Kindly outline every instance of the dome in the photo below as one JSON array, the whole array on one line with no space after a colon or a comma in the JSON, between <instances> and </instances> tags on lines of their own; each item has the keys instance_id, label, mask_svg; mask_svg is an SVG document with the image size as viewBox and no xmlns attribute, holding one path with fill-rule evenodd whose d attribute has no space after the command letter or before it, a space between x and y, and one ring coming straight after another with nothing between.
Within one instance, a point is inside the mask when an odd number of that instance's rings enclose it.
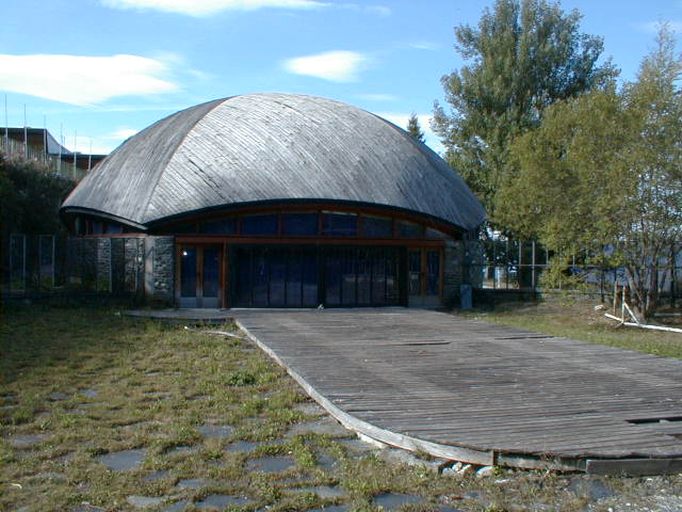
<instances>
[{"instance_id":1,"label":"dome","mask_svg":"<svg viewBox=\"0 0 682 512\"><path fill-rule=\"evenodd\" d=\"M209 211L253 205L307 201L337 202L403 210L427 216L468 231L479 226L485 215L483 208L461 178L435 153L426 146L413 140L404 130L371 113L337 101L311 96L271 93L236 96L200 104L164 118L127 140L95 168L77 187L63 204L62 212L66 214L82 213L109 219L144 230L175 220Z\"/></svg>"}]
</instances>

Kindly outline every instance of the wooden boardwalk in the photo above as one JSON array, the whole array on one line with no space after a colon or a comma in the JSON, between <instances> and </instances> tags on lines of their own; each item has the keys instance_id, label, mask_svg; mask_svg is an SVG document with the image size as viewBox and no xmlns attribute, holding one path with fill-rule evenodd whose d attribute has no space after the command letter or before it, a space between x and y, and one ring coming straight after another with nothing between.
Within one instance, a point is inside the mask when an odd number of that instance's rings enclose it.
<instances>
[{"instance_id":1,"label":"wooden boardwalk","mask_svg":"<svg viewBox=\"0 0 682 512\"><path fill-rule=\"evenodd\" d=\"M349 428L389 444L471 463L581 470L601 474L617 473L642 474L682 472L682 362L462 319L446 314L423 310L383 309L377 310L277 311L235 311L231 312L248 335L291 373L312 397Z\"/></svg>"}]
</instances>

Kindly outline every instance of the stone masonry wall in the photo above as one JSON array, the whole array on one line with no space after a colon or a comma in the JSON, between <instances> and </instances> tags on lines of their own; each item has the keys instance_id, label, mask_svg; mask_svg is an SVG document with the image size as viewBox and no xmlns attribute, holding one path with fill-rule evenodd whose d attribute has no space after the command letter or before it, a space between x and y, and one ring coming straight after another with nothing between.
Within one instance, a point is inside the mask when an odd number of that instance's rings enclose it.
<instances>
[{"instance_id":1,"label":"stone masonry wall","mask_svg":"<svg viewBox=\"0 0 682 512\"><path fill-rule=\"evenodd\" d=\"M112 240L108 238L98 238L97 243L96 266L97 268L96 291L112 293Z\"/></svg>"}]
</instances>

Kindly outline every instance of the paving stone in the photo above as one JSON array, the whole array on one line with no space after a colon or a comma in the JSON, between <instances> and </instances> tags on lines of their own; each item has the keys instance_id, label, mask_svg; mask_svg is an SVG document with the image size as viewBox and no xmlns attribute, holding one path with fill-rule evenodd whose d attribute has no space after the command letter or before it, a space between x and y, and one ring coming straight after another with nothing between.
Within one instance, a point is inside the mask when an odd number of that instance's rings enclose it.
<instances>
[{"instance_id":1,"label":"paving stone","mask_svg":"<svg viewBox=\"0 0 682 512\"><path fill-rule=\"evenodd\" d=\"M146 456L146 449L132 449L111 453L98 457L98 460L108 468L114 471L124 471L133 469L140 465Z\"/></svg>"},{"instance_id":2,"label":"paving stone","mask_svg":"<svg viewBox=\"0 0 682 512\"><path fill-rule=\"evenodd\" d=\"M207 485L207 481L198 477L197 479L183 479L179 481L176 485L177 488L182 490L187 489L199 489Z\"/></svg>"},{"instance_id":3,"label":"paving stone","mask_svg":"<svg viewBox=\"0 0 682 512\"><path fill-rule=\"evenodd\" d=\"M421 503L424 499L420 497L412 495L397 493L384 493L374 497L373 501L376 506L380 507L384 510L395 510L404 505L415 504Z\"/></svg>"},{"instance_id":4,"label":"paving stone","mask_svg":"<svg viewBox=\"0 0 682 512\"><path fill-rule=\"evenodd\" d=\"M250 453L256 450L260 445L260 443L247 441L243 441L239 440L241 441L236 441L227 446L226 451L234 453L235 452Z\"/></svg>"},{"instance_id":5,"label":"paving stone","mask_svg":"<svg viewBox=\"0 0 682 512\"><path fill-rule=\"evenodd\" d=\"M159 470L153 472L146 476L142 479L146 482L151 482L161 480L168 477L170 473L166 470Z\"/></svg>"},{"instance_id":6,"label":"paving stone","mask_svg":"<svg viewBox=\"0 0 682 512\"><path fill-rule=\"evenodd\" d=\"M234 431L234 427L227 425L216 425L206 424L196 428L202 436L206 438L216 438L221 439L230 437Z\"/></svg>"},{"instance_id":7,"label":"paving stone","mask_svg":"<svg viewBox=\"0 0 682 512\"><path fill-rule=\"evenodd\" d=\"M161 504L164 500L164 498L156 497L150 497L133 495L127 497L126 501L131 505L136 508L144 508L155 507Z\"/></svg>"},{"instance_id":8,"label":"paving stone","mask_svg":"<svg viewBox=\"0 0 682 512\"><path fill-rule=\"evenodd\" d=\"M215 508L221 510L231 506L242 506L251 503L251 499L244 497L238 497L227 495L213 494L206 497L202 500L195 503L195 506L199 509L206 509Z\"/></svg>"},{"instance_id":9,"label":"paving stone","mask_svg":"<svg viewBox=\"0 0 682 512\"><path fill-rule=\"evenodd\" d=\"M92 389L82 389L78 392L80 392L80 394L88 398L93 398L97 397L98 392Z\"/></svg>"},{"instance_id":10,"label":"paving stone","mask_svg":"<svg viewBox=\"0 0 682 512\"><path fill-rule=\"evenodd\" d=\"M316 455L316 465L326 471L330 472L339 469L341 465L339 460L326 453Z\"/></svg>"},{"instance_id":11,"label":"paving stone","mask_svg":"<svg viewBox=\"0 0 682 512\"><path fill-rule=\"evenodd\" d=\"M343 446L350 452L361 455L378 452L377 451L381 449L356 437L355 438L338 440L337 442Z\"/></svg>"},{"instance_id":12,"label":"paving stone","mask_svg":"<svg viewBox=\"0 0 682 512\"><path fill-rule=\"evenodd\" d=\"M405 464L411 466L422 466L424 467L437 474L442 466L448 462L444 459L439 459L427 460L418 457L412 453L405 450L395 449L384 449L379 452L379 457L384 460L391 463Z\"/></svg>"},{"instance_id":13,"label":"paving stone","mask_svg":"<svg viewBox=\"0 0 682 512\"><path fill-rule=\"evenodd\" d=\"M68 395L62 392L56 391L58 392L53 392L48 395L48 400L53 401L63 401L68 399L69 397Z\"/></svg>"},{"instance_id":14,"label":"paving stone","mask_svg":"<svg viewBox=\"0 0 682 512\"><path fill-rule=\"evenodd\" d=\"M297 492L304 493L312 493L318 496L323 499L335 498L342 497L346 495L345 491L341 488L337 486L315 486L313 487L302 487L304 488L292 489Z\"/></svg>"},{"instance_id":15,"label":"paving stone","mask_svg":"<svg viewBox=\"0 0 682 512\"><path fill-rule=\"evenodd\" d=\"M91 505L88 503L84 502L70 509L70 512L101 512L102 508Z\"/></svg>"},{"instance_id":16,"label":"paving stone","mask_svg":"<svg viewBox=\"0 0 682 512\"><path fill-rule=\"evenodd\" d=\"M165 453L166 455L170 456L185 455L193 453L197 451L198 447L191 445L179 445L168 449Z\"/></svg>"},{"instance_id":17,"label":"paving stone","mask_svg":"<svg viewBox=\"0 0 682 512\"><path fill-rule=\"evenodd\" d=\"M330 505L328 506L324 506L314 509L309 510L306 512L346 512L351 509L346 505Z\"/></svg>"},{"instance_id":18,"label":"paving stone","mask_svg":"<svg viewBox=\"0 0 682 512\"><path fill-rule=\"evenodd\" d=\"M14 448L21 449L31 448L31 447L44 441L50 437L46 434L26 434L22 435L16 435L9 437L6 439L10 446Z\"/></svg>"},{"instance_id":19,"label":"paving stone","mask_svg":"<svg viewBox=\"0 0 682 512\"><path fill-rule=\"evenodd\" d=\"M615 494L604 483L601 479L597 478L582 476L579 476L572 478L567 488L568 491L572 492L578 496L582 496L589 497L591 500L596 501L614 496Z\"/></svg>"},{"instance_id":20,"label":"paving stone","mask_svg":"<svg viewBox=\"0 0 682 512\"><path fill-rule=\"evenodd\" d=\"M322 435L328 435L332 437L348 437L354 434L352 432L344 428L341 424L329 417L326 417L322 419L306 422L293 425L287 434L287 437L290 438L296 435L303 435L311 433Z\"/></svg>"},{"instance_id":21,"label":"paving stone","mask_svg":"<svg viewBox=\"0 0 682 512\"><path fill-rule=\"evenodd\" d=\"M163 509L162 508L162 512L182 512L185 508L191 504L192 503L188 500L180 500Z\"/></svg>"},{"instance_id":22,"label":"paving stone","mask_svg":"<svg viewBox=\"0 0 682 512\"><path fill-rule=\"evenodd\" d=\"M268 456L249 460L245 468L249 471L268 473L277 473L285 471L295 466L294 460L288 456Z\"/></svg>"},{"instance_id":23,"label":"paving stone","mask_svg":"<svg viewBox=\"0 0 682 512\"><path fill-rule=\"evenodd\" d=\"M294 406L294 409L306 415L313 416L322 416L326 414L326 410L318 404L314 402L302 402L304 403L299 403Z\"/></svg>"}]
</instances>

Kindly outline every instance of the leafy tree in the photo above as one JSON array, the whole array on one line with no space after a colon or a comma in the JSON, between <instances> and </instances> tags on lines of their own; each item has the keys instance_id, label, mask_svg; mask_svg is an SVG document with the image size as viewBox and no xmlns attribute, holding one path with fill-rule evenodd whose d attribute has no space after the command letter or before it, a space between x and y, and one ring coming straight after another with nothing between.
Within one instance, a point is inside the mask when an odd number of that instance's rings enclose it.
<instances>
[{"instance_id":1,"label":"leafy tree","mask_svg":"<svg viewBox=\"0 0 682 512\"><path fill-rule=\"evenodd\" d=\"M412 113L409 119L408 118L407 130L411 137L417 141L423 143L425 142L424 135L420 125L416 114Z\"/></svg>"},{"instance_id":2,"label":"leafy tree","mask_svg":"<svg viewBox=\"0 0 682 512\"><path fill-rule=\"evenodd\" d=\"M521 136L511 148L511 159L519 170L518 176L507 179L498 194L498 219L523 236L535 237L558 254L550 280L561 278L568 263L560 257L578 253L591 255L588 262L623 267L635 308L646 318L655 310L666 273L660 271L673 262L670 256L672 244L682 236L682 92L675 84L682 70L682 61L675 55L674 39L665 26L659 33L657 49L644 59L636 81L625 85L620 92L614 87L555 104L547 110L540 127Z\"/></svg>"},{"instance_id":3,"label":"leafy tree","mask_svg":"<svg viewBox=\"0 0 682 512\"><path fill-rule=\"evenodd\" d=\"M466 24L455 28L456 50L468 63L460 69L442 78L446 101L452 109L448 112L436 102L434 112L433 128L439 134L446 149L446 158L483 202L491 217L495 222L495 194L501 181L510 172L508 147L515 137L540 123L545 109L556 101L572 97L609 83L618 74L610 63L596 65L604 47L601 38L580 33L579 26L581 16L578 11L563 12L558 3L551 3L546 0L497 0L492 10L485 10L476 29Z\"/></svg>"},{"instance_id":4,"label":"leafy tree","mask_svg":"<svg viewBox=\"0 0 682 512\"><path fill-rule=\"evenodd\" d=\"M68 194L75 186L74 182L53 173L39 163L32 162L19 159L8 159L0 153L0 222L2 226L2 237L3 241L11 233L38 234L46 234L57 233L64 229L59 219L58 211L61 204Z\"/></svg>"}]
</instances>

